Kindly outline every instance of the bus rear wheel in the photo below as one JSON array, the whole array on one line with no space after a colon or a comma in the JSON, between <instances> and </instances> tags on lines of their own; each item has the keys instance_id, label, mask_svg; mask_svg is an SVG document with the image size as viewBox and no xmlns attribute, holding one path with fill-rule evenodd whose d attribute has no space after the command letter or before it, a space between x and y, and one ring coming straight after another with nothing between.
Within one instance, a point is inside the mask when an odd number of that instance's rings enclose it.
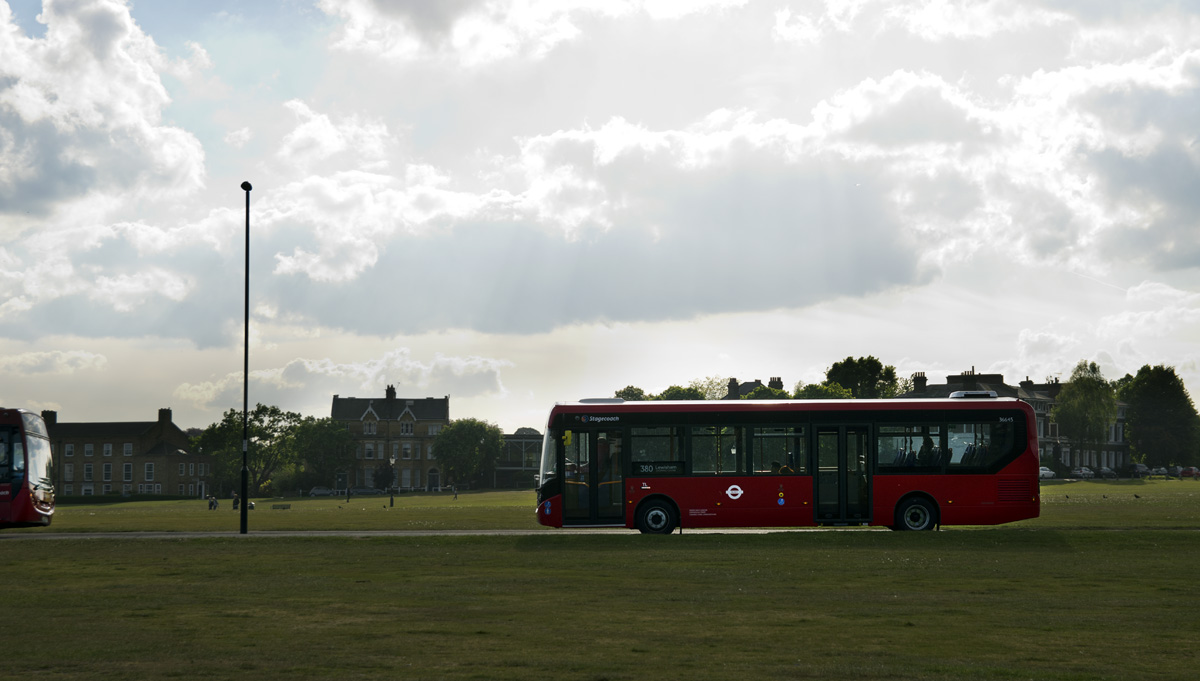
<instances>
[{"instance_id":1,"label":"bus rear wheel","mask_svg":"<svg viewBox=\"0 0 1200 681\"><path fill-rule=\"evenodd\" d=\"M637 520L637 527L642 534L671 534L677 525L676 512L671 503L663 499L655 499L643 503L639 510Z\"/></svg>"},{"instance_id":2,"label":"bus rear wheel","mask_svg":"<svg viewBox=\"0 0 1200 681\"><path fill-rule=\"evenodd\" d=\"M922 497L912 497L903 501L897 508L894 529L904 531L930 531L937 525L937 510L933 503Z\"/></svg>"}]
</instances>

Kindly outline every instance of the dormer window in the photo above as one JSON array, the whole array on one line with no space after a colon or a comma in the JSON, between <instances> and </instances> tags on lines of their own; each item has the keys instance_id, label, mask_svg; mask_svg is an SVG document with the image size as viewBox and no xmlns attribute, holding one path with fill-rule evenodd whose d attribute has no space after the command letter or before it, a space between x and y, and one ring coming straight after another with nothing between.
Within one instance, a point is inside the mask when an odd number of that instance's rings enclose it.
<instances>
[{"instance_id":1,"label":"dormer window","mask_svg":"<svg viewBox=\"0 0 1200 681\"><path fill-rule=\"evenodd\" d=\"M363 422L363 430L364 434L369 435L373 435L377 433L377 421L372 420L368 420Z\"/></svg>"},{"instance_id":2,"label":"dormer window","mask_svg":"<svg viewBox=\"0 0 1200 681\"><path fill-rule=\"evenodd\" d=\"M411 436L414 432L414 423L410 421L405 421L400 423L400 431L402 435L407 435Z\"/></svg>"}]
</instances>

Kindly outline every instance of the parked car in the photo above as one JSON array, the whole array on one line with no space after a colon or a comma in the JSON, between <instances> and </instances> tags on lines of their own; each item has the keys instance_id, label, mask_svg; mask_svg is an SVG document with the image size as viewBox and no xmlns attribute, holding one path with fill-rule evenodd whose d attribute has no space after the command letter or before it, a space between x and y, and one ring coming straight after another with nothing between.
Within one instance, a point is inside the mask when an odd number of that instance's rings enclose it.
<instances>
[{"instance_id":1,"label":"parked car","mask_svg":"<svg viewBox=\"0 0 1200 681\"><path fill-rule=\"evenodd\" d=\"M1072 477L1089 479L1095 477L1095 473L1089 468L1085 466L1074 468L1071 473Z\"/></svg>"},{"instance_id":2,"label":"parked car","mask_svg":"<svg viewBox=\"0 0 1200 681\"><path fill-rule=\"evenodd\" d=\"M323 486L316 486L311 489L309 493L309 497L326 496L333 496L335 491L330 488Z\"/></svg>"},{"instance_id":3,"label":"parked car","mask_svg":"<svg viewBox=\"0 0 1200 681\"><path fill-rule=\"evenodd\" d=\"M1109 467L1105 466L1100 468L1099 477L1109 479L1114 479L1118 477L1115 471Z\"/></svg>"},{"instance_id":4,"label":"parked car","mask_svg":"<svg viewBox=\"0 0 1200 681\"><path fill-rule=\"evenodd\" d=\"M1146 465L1139 463L1131 463L1127 468L1128 476L1131 478L1141 478L1151 475L1151 470Z\"/></svg>"},{"instance_id":5,"label":"parked car","mask_svg":"<svg viewBox=\"0 0 1200 681\"><path fill-rule=\"evenodd\" d=\"M1195 467L1189 467L1183 468L1180 475L1181 477L1200 478L1200 468Z\"/></svg>"},{"instance_id":6,"label":"parked car","mask_svg":"<svg viewBox=\"0 0 1200 681\"><path fill-rule=\"evenodd\" d=\"M384 493L381 490L369 487L354 487L350 489L351 496L356 496L379 495Z\"/></svg>"},{"instance_id":7,"label":"parked car","mask_svg":"<svg viewBox=\"0 0 1200 681\"><path fill-rule=\"evenodd\" d=\"M1168 473L1166 467L1157 467L1152 470L1151 475L1158 476L1167 476Z\"/></svg>"},{"instance_id":8,"label":"parked car","mask_svg":"<svg viewBox=\"0 0 1200 681\"><path fill-rule=\"evenodd\" d=\"M1044 466L1039 468L1039 479L1052 479L1056 477L1055 472L1051 469Z\"/></svg>"},{"instance_id":9,"label":"parked car","mask_svg":"<svg viewBox=\"0 0 1200 681\"><path fill-rule=\"evenodd\" d=\"M1167 475L1171 477L1182 477L1182 468L1178 466L1172 466L1167 468Z\"/></svg>"}]
</instances>

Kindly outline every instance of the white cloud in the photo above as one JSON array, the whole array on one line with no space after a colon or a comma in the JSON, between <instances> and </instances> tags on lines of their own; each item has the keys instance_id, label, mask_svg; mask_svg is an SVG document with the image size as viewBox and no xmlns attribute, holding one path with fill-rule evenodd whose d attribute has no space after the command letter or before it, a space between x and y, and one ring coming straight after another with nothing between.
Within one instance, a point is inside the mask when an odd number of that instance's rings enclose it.
<instances>
[{"instance_id":1,"label":"white cloud","mask_svg":"<svg viewBox=\"0 0 1200 681\"><path fill-rule=\"evenodd\" d=\"M745 0L461 0L433 3L390 3L377 0L321 0L319 5L325 13L344 21L336 43L337 48L370 53L392 61L443 59L462 66L477 67L512 58L540 60L561 44L580 39L585 33L579 24L595 17L612 19L643 14L655 20L675 20L692 15L738 7L746 4Z\"/></svg>"},{"instance_id":2,"label":"white cloud","mask_svg":"<svg viewBox=\"0 0 1200 681\"><path fill-rule=\"evenodd\" d=\"M284 137L278 156L287 164L301 168L306 168L317 162L327 162L331 157L348 151L353 153L351 166L381 169L377 163L385 156L389 135L386 125L379 122L363 121L353 115L335 121L325 114L316 113L300 100L290 100L283 105L295 114L300 124Z\"/></svg>"},{"instance_id":3,"label":"white cloud","mask_svg":"<svg viewBox=\"0 0 1200 681\"><path fill-rule=\"evenodd\" d=\"M438 353L428 360L413 359L410 348L396 348L375 358L353 363L340 363L327 358L319 359L297 358L275 368L252 370L250 375L255 401L269 403L285 402L287 393L305 392L321 394L349 396L353 393L367 396L382 395L385 386L395 384L408 393L438 391L464 398L490 395L501 397L507 392L501 379L501 372L513 364L505 360L478 356L448 356ZM242 390L242 373L230 373L214 380L181 384L173 391L176 397L202 407L231 402L235 392Z\"/></svg>"},{"instance_id":4,"label":"white cloud","mask_svg":"<svg viewBox=\"0 0 1200 681\"><path fill-rule=\"evenodd\" d=\"M46 213L59 203L104 194L110 201L114 196L181 195L193 192L203 185L204 153L194 135L162 122L162 110L170 101L157 73L168 67L155 44L133 21L125 4L116 0L68 3L46 0L40 17L48 25L44 38L29 38L15 26L8 6L0 16L0 82L8 82L0 91L0 208L0 213Z\"/></svg>"},{"instance_id":5,"label":"white cloud","mask_svg":"<svg viewBox=\"0 0 1200 681\"><path fill-rule=\"evenodd\" d=\"M243 127L236 130L231 131L227 133L224 139L227 144L236 149L241 149L247 144L252 137L252 131L247 127Z\"/></svg>"},{"instance_id":6,"label":"white cloud","mask_svg":"<svg viewBox=\"0 0 1200 681\"><path fill-rule=\"evenodd\" d=\"M80 371L103 369L107 362L105 355L79 350L38 351L0 357L0 372L17 375L42 375L49 374L70 375Z\"/></svg>"},{"instance_id":7,"label":"white cloud","mask_svg":"<svg viewBox=\"0 0 1200 681\"><path fill-rule=\"evenodd\" d=\"M160 296L176 302L183 300L193 287L193 283L187 277L159 268L152 268L130 275L102 276L96 278L93 289L88 294L92 300L110 305L118 312L129 312L138 308L151 298Z\"/></svg>"}]
</instances>

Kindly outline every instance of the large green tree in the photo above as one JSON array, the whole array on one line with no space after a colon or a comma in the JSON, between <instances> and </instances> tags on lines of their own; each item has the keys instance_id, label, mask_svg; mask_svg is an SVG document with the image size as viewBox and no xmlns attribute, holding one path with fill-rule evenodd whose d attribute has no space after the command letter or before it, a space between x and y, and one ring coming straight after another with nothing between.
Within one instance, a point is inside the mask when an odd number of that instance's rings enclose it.
<instances>
[{"instance_id":1,"label":"large green tree","mask_svg":"<svg viewBox=\"0 0 1200 681\"><path fill-rule=\"evenodd\" d=\"M453 420L437 434L433 447L434 455L442 469L446 484L487 484L504 446L503 432L500 427L485 421L471 418Z\"/></svg>"},{"instance_id":2,"label":"large green tree","mask_svg":"<svg viewBox=\"0 0 1200 681\"><path fill-rule=\"evenodd\" d=\"M672 385L652 399L659 400L705 400L705 394L698 388L694 386L683 387L676 385Z\"/></svg>"},{"instance_id":3,"label":"large green tree","mask_svg":"<svg viewBox=\"0 0 1200 681\"><path fill-rule=\"evenodd\" d=\"M250 494L261 494L267 490L267 483L277 474L291 472L297 461L292 430L302 419L298 413L284 411L274 406L267 406L260 403L248 414L249 444L247 462ZM215 483L221 492L240 489L243 441L243 416L241 410L229 409L223 416L222 420L209 426L196 442L203 452L213 457Z\"/></svg>"},{"instance_id":4,"label":"large green tree","mask_svg":"<svg viewBox=\"0 0 1200 681\"><path fill-rule=\"evenodd\" d=\"M1150 466L1193 465L1200 463L1200 416L1181 379L1177 376L1173 367L1145 365L1139 370L1136 376L1127 376L1118 382L1120 399L1126 403L1126 436L1136 456L1143 457L1143 462Z\"/></svg>"},{"instance_id":5,"label":"large green tree","mask_svg":"<svg viewBox=\"0 0 1200 681\"><path fill-rule=\"evenodd\" d=\"M798 382L795 387L793 397L797 399L848 399L853 397L852 392L836 383L827 381L820 384L803 384L803 382Z\"/></svg>"},{"instance_id":6,"label":"large green tree","mask_svg":"<svg viewBox=\"0 0 1200 681\"><path fill-rule=\"evenodd\" d=\"M306 490L314 486L334 486L337 472L349 472L354 464L354 453L351 434L343 423L339 423L330 418L317 418L309 416L304 418L294 427L292 437L299 465L296 484Z\"/></svg>"},{"instance_id":7,"label":"large green tree","mask_svg":"<svg viewBox=\"0 0 1200 681\"><path fill-rule=\"evenodd\" d=\"M764 385L760 385L742 398L750 400L785 400L791 397L787 392L781 389L772 388Z\"/></svg>"},{"instance_id":8,"label":"large green tree","mask_svg":"<svg viewBox=\"0 0 1200 681\"><path fill-rule=\"evenodd\" d=\"M826 371L826 382L837 384L849 389L853 397L863 399L893 397L897 394L899 383L894 365L884 366L881 361L872 356L861 358L848 357L844 360L835 363Z\"/></svg>"},{"instance_id":9,"label":"large green tree","mask_svg":"<svg viewBox=\"0 0 1200 681\"><path fill-rule=\"evenodd\" d=\"M615 392L614 396L628 401L643 401L649 399L644 390L633 385L629 385L622 389Z\"/></svg>"},{"instance_id":10,"label":"large green tree","mask_svg":"<svg viewBox=\"0 0 1200 681\"><path fill-rule=\"evenodd\" d=\"M728 377L710 376L705 378L692 380L688 387L693 388L700 392L705 400L719 400L723 399L727 396L729 387L729 381Z\"/></svg>"},{"instance_id":11,"label":"large green tree","mask_svg":"<svg viewBox=\"0 0 1200 681\"><path fill-rule=\"evenodd\" d=\"M1061 433L1075 444L1078 448L1085 449L1106 441L1109 427L1115 420L1117 414L1116 397L1112 387L1104 378L1097 363L1081 360L1073 370L1068 383L1063 386L1050 413L1051 419L1059 425Z\"/></svg>"}]
</instances>

